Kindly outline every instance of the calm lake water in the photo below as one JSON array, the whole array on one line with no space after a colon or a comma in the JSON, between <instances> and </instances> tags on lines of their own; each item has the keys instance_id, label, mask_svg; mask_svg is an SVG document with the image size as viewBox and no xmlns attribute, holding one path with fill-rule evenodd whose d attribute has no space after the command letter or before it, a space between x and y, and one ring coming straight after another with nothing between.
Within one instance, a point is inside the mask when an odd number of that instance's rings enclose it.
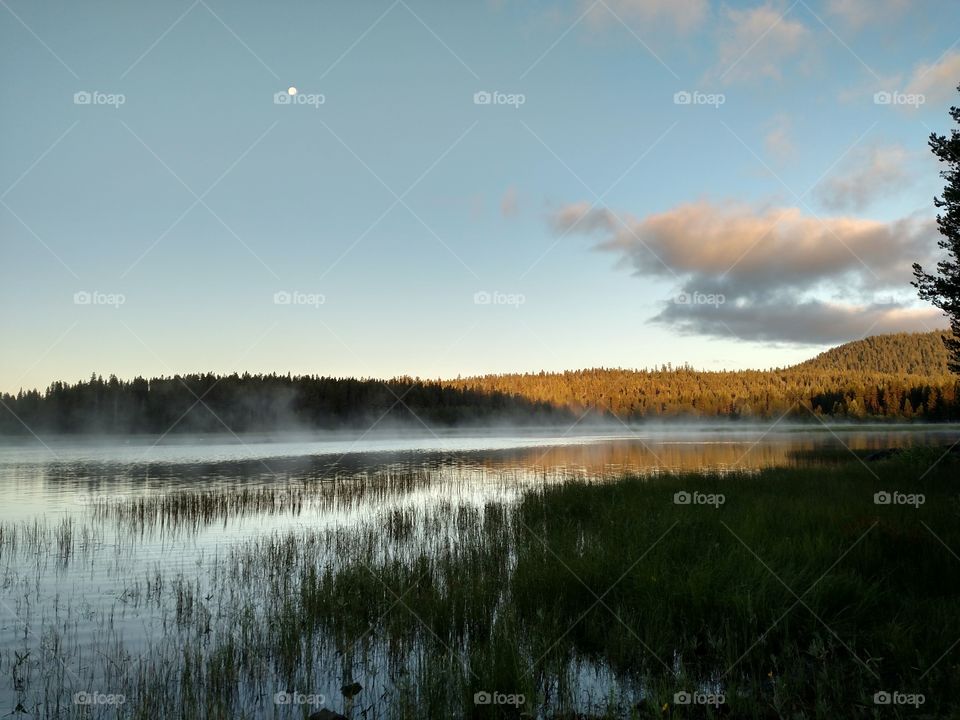
<instances>
[{"instance_id":1,"label":"calm lake water","mask_svg":"<svg viewBox=\"0 0 960 720\"><path fill-rule=\"evenodd\" d=\"M960 426L865 426L799 427L780 424L773 428L713 426L579 432L523 431L475 433L440 432L436 434L381 437L334 433L313 436L219 435L163 438L139 437L93 441L67 437L14 441L0 439L0 520L10 521L82 511L89 502L100 497L122 498L197 490L293 484L388 471L415 471L429 475L432 495L447 497L443 490L452 480L461 491L465 480L478 483L480 493L486 480L497 486L581 477L602 477L670 471L720 471L796 465L823 451L837 453L926 444L950 444L960 437Z\"/></svg>"},{"instance_id":2,"label":"calm lake water","mask_svg":"<svg viewBox=\"0 0 960 720\"><path fill-rule=\"evenodd\" d=\"M226 589L224 573L241 566L237 550L261 539L324 530L348 533L379 525L392 510L403 509L425 514L438 507L480 506L491 500L510 501L526 488L578 478L599 479L627 474L642 476L671 471L738 471L849 459L848 452L925 444L948 445L960 439L958 426L798 427L778 425L771 429L729 426L569 432L522 431L376 437L342 434L315 436L212 436L156 439L138 437L91 442L70 438L0 442L0 716L19 710L37 717L123 717L124 704L77 705L75 693L130 694L130 678L164 653L195 637L195 616L183 619L183 586L216 624L228 622L215 606ZM579 668L587 706L592 691L602 699L613 683L599 669ZM353 675L364 678L364 687L388 691L389 679L359 666ZM339 688L340 668L311 678L312 687ZM270 706L264 717L304 717L299 708Z\"/></svg>"}]
</instances>

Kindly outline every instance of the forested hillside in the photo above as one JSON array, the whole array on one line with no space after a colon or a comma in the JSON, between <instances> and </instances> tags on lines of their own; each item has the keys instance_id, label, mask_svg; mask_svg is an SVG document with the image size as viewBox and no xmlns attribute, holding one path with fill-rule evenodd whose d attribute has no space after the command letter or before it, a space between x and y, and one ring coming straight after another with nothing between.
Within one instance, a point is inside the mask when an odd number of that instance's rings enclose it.
<instances>
[{"instance_id":1,"label":"forested hillside","mask_svg":"<svg viewBox=\"0 0 960 720\"><path fill-rule=\"evenodd\" d=\"M941 331L928 333L880 335L841 345L799 365L783 369L715 372L665 367L651 370L595 369L555 373L513 374L468 378L451 383L457 388L520 395L530 400L568 407L579 413L596 410L612 413L624 419L691 417L777 418L785 414L799 418L817 415L863 419L871 417L939 420L956 419L957 378L948 373Z\"/></svg>"},{"instance_id":2,"label":"forested hillside","mask_svg":"<svg viewBox=\"0 0 960 720\"><path fill-rule=\"evenodd\" d=\"M802 364L786 369L712 372L667 367L651 370L593 369L566 372L495 375L445 381L398 378L386 381L308 376L203 374L127 381L96 376L73 385L57 382L42 392L35 390L0 396L0 435L40 432L93 433L235 432L322 428L366 428L400 423L411 427L506 423L569 424L577 418L634 421L675 418L812 420L813 415L838 418L960 420L957 378L947 373L939 333L879 336L840 346Z\"/></svg>"},{"instance_id":3,"label":"forested hillside","mask_svg":"<svg viewBox=\"0 0 960 720\"><path fill-rule=\"evenodd\" d=\"M595 411L614 414L625 420L680 417L721 418L775 418L786 415L799 419L810 418L811 414L862 419L872 417L943 420L956 417L957 382L953 377L788 369L768 371L709 372L683 368L642 371L595 369L554 374L546 373L491 376L465 379L452 383L458 388L523 396L527 399L571 408L576 413Z\"/></svg>"},{"instance_id":4,"label":"forested hillside","mask_svg":"<svg viewBox=\"0 0 960 720\"><path fill-rule=\"evenodd\" d=\"M947 352L942 340L945 334L941 332L903 333L868 337L862 340L847 343L831 349L795 367L801 370L843 371L885 373L898 373L931 376L947 375Z\"/></svg>"}]
</instances>

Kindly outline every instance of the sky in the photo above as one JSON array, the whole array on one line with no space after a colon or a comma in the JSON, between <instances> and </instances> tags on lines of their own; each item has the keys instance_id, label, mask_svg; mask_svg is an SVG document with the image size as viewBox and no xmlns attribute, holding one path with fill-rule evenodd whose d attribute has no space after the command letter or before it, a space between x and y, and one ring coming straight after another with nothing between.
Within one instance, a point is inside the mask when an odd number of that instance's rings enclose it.
<instances>
[{"instance_id":1,"label":"sky","mask_svg":"<svg viewBox=\"0 0 960 720\"><path fill-rule=\"evenodd\" d=\"M960 6L953 0L822 0L722 2L707 0L567 0L560 2L401 0L300 2L0 0L0 392L45 387L55 380L243 371L379 377L405 374L431 378L501 372L689 364L709 370L787 366L838 343L884 332L943 328L940 313L914 299L910 265L936 261L935 196L944 187L926 138L947 131L960 77Z\"/></svg>"}]
</instances>

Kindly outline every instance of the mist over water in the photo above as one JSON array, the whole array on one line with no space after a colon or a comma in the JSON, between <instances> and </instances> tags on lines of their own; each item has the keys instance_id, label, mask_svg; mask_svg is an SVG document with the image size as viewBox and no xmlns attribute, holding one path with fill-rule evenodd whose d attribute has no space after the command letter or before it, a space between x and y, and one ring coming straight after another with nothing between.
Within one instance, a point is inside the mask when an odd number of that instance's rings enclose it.
<instances>
[{"instance_id":1,"label":"mist over water","mask_svg":"<svg viewBox=\"0 0 960 720\"><path fill-rule=\"evenodd\" d=\"M960 434L960 427L937 425L828 426L792 425L764 426L694 423L653 426L635 430L623 427L595 426L572 431L549 428L489 428L482 432L450 430L364 433L345 432L228 435L222 434L165 436L95 437L60 436L0 442L0 503L5 521L79 514L97 499L132 499L184 492L205 492L310 486L338 481L349 487L351 478L375 476L384 472L417 474L424 479L419 490L436 501L458 502L465 494L480 497L544 481L558 482L574 478L590 479L684 471L740 471L821 461L825 451L848 460L858 451L919 445L950 445ZM244 533L270 529L270 521L256 517L242 522ZM371 513L383 509L381 496L367 508Z\"/></svg>"}]
</instances>

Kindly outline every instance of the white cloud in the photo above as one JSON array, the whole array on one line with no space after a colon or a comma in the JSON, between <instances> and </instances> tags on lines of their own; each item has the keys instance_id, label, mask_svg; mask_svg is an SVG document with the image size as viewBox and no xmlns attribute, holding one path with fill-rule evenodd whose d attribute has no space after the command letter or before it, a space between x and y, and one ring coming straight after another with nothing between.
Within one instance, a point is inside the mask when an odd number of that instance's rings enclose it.
<instances>
[{"instance_id":1,"label":"white cloud","mask_svg":"<svg viewBox=\"0 0 960 720\"><path fill-rule=\"evenodd\" d=\"M699 28L705 21L709 13L710 5L709 0L605 0L605 3L596 3L592 0L580 0L582 11L589 10L588 17L593 24L602 24L617 23L617 16L625 22L636 21L648 24L665 24L680 32L686 33Z\"/></svg>"},{"instance_id":2,"label":"white cloud","mask_svg":"<svg viewBox=\"0 0 960 720\"><path fill-rule=\"evenodd\" d=\"M789 12L769 3L749 9L726 8L718 42L719 61L715 72L718 79L728 82L739 80L772 79L777 80L782 78L784 65L793 59L812 41L809 29L798 19L789 16Z\"/></svg>"},{"instance_id":3,"label":"white cloud","mask_svg":"<svg viewBox=\"0 0 960 720\"><path fill-rule=\"evenodd\" d=\"M783 165L793 160L796 155L796 148L791 137L791 130L792 124L788 117L781 115L774 119L773 126L764 137L764 146L766 154L772 158L776 163Z\"/></svg>"},{"instance_id":4,"label":"white cloud","mask_svg":"<svg viewBox=\"0 0 960 720\"><path fill-rule=\"evenodd\" d=\"M950 50L934 61L917 64L908 75L898 74L881 77L876 81L846 90L840 93L839 98L844 101L872 99L876 103L879 96L886 96L885 105L892 105L904 112L914 112L922 108L929 111L931 107L945 106L957 103L957 87L960 82L960 50Z\"/></svg>"},{"instance_id":5,"label":"white cloud","mask_svg":"<svg viewBox=\"0 0 960 720\"><path fill-rule=\"evenodd\" d=\"M839 18L849 27L857 29L869 24L888 22L897 18L909 7L910 0L827 0L825 7L827 15Z\"/></svg>"},{"instance_id":6,"label":"white cloud","mask_svg":"<svg viewBox=\"0 0 960 720\"><path fill-rule=\"evenodd\" d=\"M830 176L822 181L816 191L817 199L830 210L863 210L877 200L901 190L911 181L908 169L909 154L904 147L896 145L883 147L877 146L856 153Z\"/></svg>"},{"instance_id":7,"label":"white cloud","mask_svg":"<svg viewBox=\"0 0 960 720\"><path fill-rule=\"evenodd\" d=\"M960 82L960 51L951 51L932 64L921 64L914 71L907 85L905 92L909 94L922 95L926 98L926 104L945 102L956 96L957 87Z\"/></svg>"}]
</instances>

